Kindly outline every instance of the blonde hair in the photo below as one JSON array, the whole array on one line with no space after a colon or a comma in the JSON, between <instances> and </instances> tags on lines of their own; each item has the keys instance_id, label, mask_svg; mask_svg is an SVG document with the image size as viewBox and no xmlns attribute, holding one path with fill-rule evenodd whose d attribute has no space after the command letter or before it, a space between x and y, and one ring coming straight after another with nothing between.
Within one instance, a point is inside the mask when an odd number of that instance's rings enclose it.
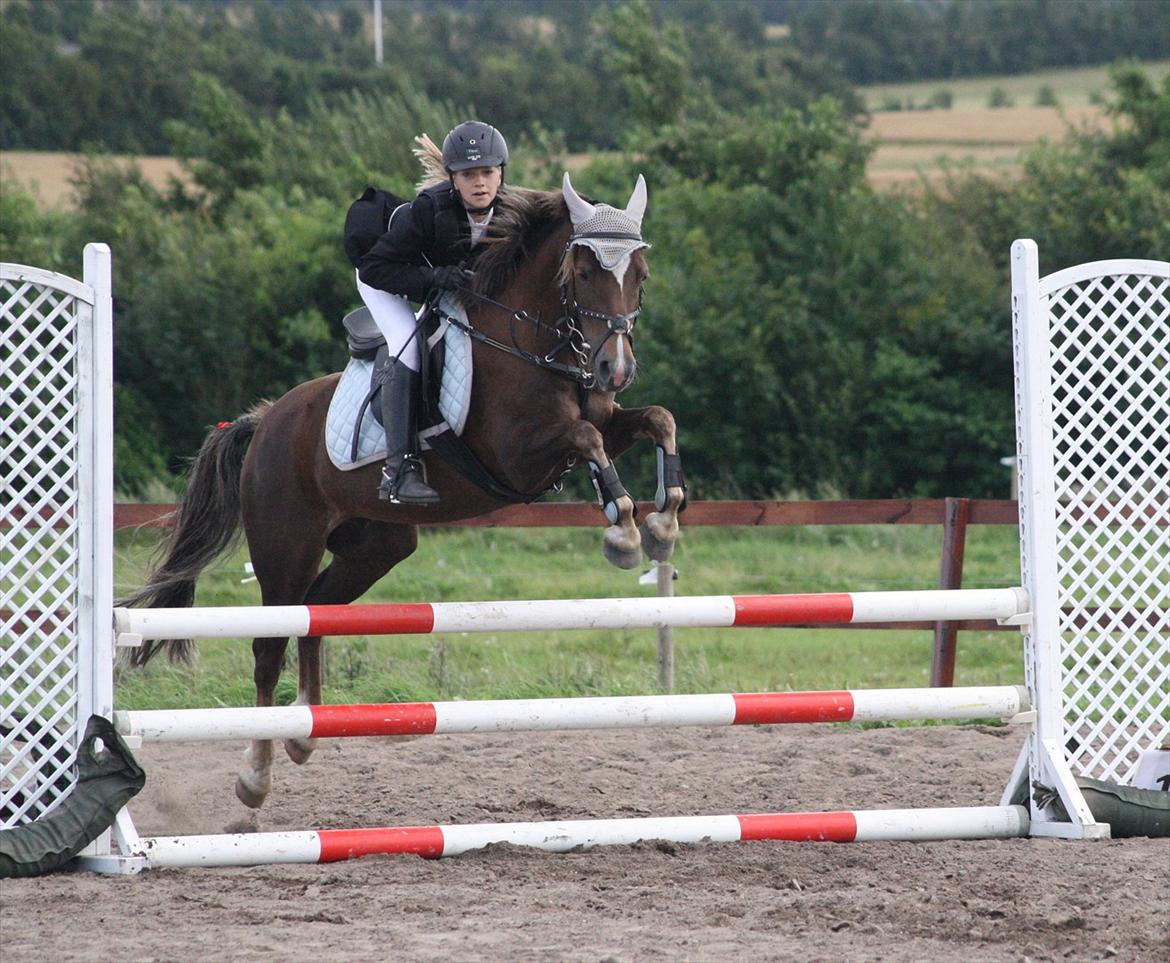
<instances>
[{"instance_id":1,"label":"blonde hair","mask_svg":"<svg viewBox=\"0 0 1170 963\"><path fill-rule=\"evenodd\" d=\"M423 133L414 138L415 146L412 151L421 164L423 171L422 177L416 186L416 191L420 192L447 180L449 175L445 169L442 158L442 151L427 134Z\"/></svg>"}]
</instances>

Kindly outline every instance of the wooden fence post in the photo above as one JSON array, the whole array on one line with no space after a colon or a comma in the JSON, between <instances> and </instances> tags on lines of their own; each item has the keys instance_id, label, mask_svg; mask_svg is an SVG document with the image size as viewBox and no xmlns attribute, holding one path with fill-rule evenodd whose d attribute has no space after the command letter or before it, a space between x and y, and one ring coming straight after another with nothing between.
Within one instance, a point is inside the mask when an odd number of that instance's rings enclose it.
<instances>
[{"instance_id":1,"label":"wooden fence post","mask_svg":"<svg viewBox=\"0 0 1170 963\"><path fill-rule=\"evenodd\" d=\"M947 497L945 501L943 534L938 588L943 589L961 589L966 532L970 511L969 499ZM957 623L940 621L935 624L933 653L930 684L934 687L948 687L953 685L958 629Z\"/></svg>"}]
</instances>

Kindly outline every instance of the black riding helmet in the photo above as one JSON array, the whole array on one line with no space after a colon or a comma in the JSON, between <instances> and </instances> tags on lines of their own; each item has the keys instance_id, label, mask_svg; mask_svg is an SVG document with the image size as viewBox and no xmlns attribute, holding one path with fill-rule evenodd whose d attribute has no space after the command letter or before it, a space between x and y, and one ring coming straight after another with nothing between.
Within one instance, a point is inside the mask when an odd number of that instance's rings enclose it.
<instances>
[{"instance_id":1,"label":"black riding helmet","mask_svg":"<svg viewBox=\"0 0 1170 963\"><path fill-rule=\"evenodd\" d=\"M492 126L478 121L467 121L454 128L445 138L442 148L442 159L445 169L450 173L479 167L506 166L509 154L507 144L502 134Z\"/></svg>"}]
</instances>

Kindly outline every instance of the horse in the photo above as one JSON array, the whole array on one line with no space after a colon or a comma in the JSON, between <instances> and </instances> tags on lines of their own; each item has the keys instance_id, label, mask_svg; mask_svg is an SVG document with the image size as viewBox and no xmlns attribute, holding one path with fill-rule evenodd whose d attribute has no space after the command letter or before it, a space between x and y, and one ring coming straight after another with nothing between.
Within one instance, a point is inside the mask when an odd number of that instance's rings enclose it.
<instances>
[{"instance_id":1,"label":"horse","mask_svg":"<svg viewBox=\"0 0 1170 963\"><path fill-rule=\"evenodd\" d=\"M637 375L632 333L640 311L647 268L641 225L647 199L641 175L624 210L579 197L566 173L561 191L543 192L512 188L501 201L469 289L461 294L472 339L473 388L463 440L496 481L530 501L555 486L568 470L588 468L608 523L602 540L605 558L624 569L640 565L643 548L653 560L666 561L673 551L686 492L673 415L661 406L622 409L615 398ZM441 493L440 503L419 507L378 500L379 465L344 472L332 466L324 444L325 417L340 374L331 374L295 387L275 402L262 402L234 421L211 430L193 460L173 530L160 546L160 561L142 588L118 604L169 607L193 605L198 573L235 544L242 529L264 605L350 604L416 550L419 525L487 514L507 503L502 495L468 479L430 451L423 457L429 483ZM634 502L621 483L612 460L642 437L656 444L659 481L654 510L638 526ZM236 783L236 795L246 806L259 809L271 788L274 742L254 739ZM289 638L254 638L256 706L272 706ZM298 638L298 704L320 704L323 680L320 636ZM189 639L144 644L130 658L141 666L161 647L175 660L191 660ZM295 764L306 763L316 746L316 739L286 739L284 749ZM327 549L332 561L320 568Z\"/></svg>"}]
</instances>

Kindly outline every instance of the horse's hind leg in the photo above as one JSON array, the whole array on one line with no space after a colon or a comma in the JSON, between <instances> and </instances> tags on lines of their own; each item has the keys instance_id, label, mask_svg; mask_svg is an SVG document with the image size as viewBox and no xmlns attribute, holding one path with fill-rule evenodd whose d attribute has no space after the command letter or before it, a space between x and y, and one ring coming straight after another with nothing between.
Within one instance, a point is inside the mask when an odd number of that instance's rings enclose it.
<instances>
[{"instance_id":1,"label":"horse's hind leg","mask_svg":"<svg viewBox=\"0 0 1170 963\"><path fill-rule=\"evenodd\" d=\"M272 781L271 773L274 755L274 740L254 739L245 755L246 767L239 772L235 788L237 798L249 808L260 808L271 789ZM254 638L253 651L255 664L254 678L257 693L256 704L259 708L273 706L275 689L282 668L288 638Z\"/></svg>"},{"instance_id":2,"label":"horse's hind leg","mask_svg":"<svg viewBox=\"0 0 1170 963\"><path fill-rule=\"evenodd\" d=\"M316 536L312 531L300 530L295 543L267 545L257 540L250 540L252 560L262 591L262 600L265 605L292 604L299 602L316 575L325 547L324 532ZM254 739L245 756L246 766L238 774L235 791L240 801L251 808L260 808L271 789L274 754L274 739ZM254 674L257 707L272 707L275 703L275 691L283 666L288 641L287 637L261 637L253 640Z\"/></svg>"},{"instance_id":3,"label":"horse's hind leg","mask_svg":"<svg viewBox=\"0 0 1170 963\"><path fill-rule=\"evenodd\" d=\"M330 565L320 573L304 598L304 604L348 604L360 596L398 563L413 553L417 545L417 529L412 526L390 525L362 520L353 520L342 525L330 536L329 547L334 553ZM321 636L298 638L298 705L316 705L322 702L323 668ZM307 761L317 746L315 738L285 739L285 752L298 765Z\"/></svg>"},{"instance_id":4,"label":"horse's hind leg","mask_svg":"<svg viewBox=\"0 0 1170 963\"><path fill-rule=\"evenodd\" d=\"M320 705L322 700L323 676L323 661L321 655L321 636L298 637L298 695L294 705ZM283 744L287 755L297 766L306 763L317 746L317 738L305 737L285 739Z\"/></svg>"}]
</instances>

